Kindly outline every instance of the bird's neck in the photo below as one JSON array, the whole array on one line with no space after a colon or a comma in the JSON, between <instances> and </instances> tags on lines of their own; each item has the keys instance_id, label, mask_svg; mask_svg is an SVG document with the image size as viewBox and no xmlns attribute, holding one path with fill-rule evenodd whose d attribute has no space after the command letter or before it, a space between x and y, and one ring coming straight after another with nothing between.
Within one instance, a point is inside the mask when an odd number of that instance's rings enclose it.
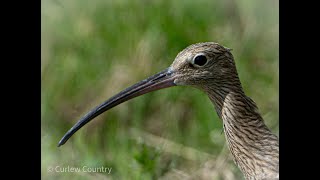
<instances>
[{"instance_id":1,"label":"bird's neck","mask_svg":"<svg viewBox=\"0 0 320 180\"><path fill-rule=\"evenodd\" d=\"M242 89L240 88L237 90L227 90L211 89L207 91L210 99L214 104L219 117L223 120L223 127L228 146L234 158L234 160L244 174L247 179L261 179L278 176L278 157L279 150L278 143L278 139L269 129L264 123L264 122L258 111L258 109L253 101L243 93Z\"/></svg>"}]
</instances>

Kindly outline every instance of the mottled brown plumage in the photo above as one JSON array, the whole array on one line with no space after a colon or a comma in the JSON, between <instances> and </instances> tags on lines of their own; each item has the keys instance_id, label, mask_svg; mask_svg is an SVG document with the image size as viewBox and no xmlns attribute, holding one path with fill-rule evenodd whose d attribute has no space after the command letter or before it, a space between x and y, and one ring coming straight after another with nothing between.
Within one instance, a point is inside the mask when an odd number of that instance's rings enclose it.
<instances>
[{"instance_id":1,"label":"mottled brown plumage","mask_svg":"<svg viewBox=\"0 0 320 180\"><path fill-rule=\"evenodd\" d=\"M240 82L233 57L229 49L223 47L216 43L209 42L195 44L188 47L178 54L171 67L182 76L174 81L178 85L191 85L206 92L213 103L218 115L223 121L223 126L228 146L234 158L235 163L237 164L247 179L277 179L279 170L279 151L278 138L269 129L265 124L261 116L255 103L248 97L244 93ZM208 60L207 64L203 66L189 66L193 58L199 54L204 54Z\"/></svg>"},{"instance_id":2,"label":"mottled brown plumage","mask_svg":"<svg viewBox=\"0 0 320 180\"><path fill-rule=\"evenodd\" d=\"M186 85L195 87L207 93L214 106L217 113L223 122L223 127L228 146L235 162L243 173L246 179L279 179L279 148L278 137L274 135L264 123L256 105L243 91L238 75L233 57L229 49L212 42L192 44L179 53L172 64L169 68L134 85L119 93L95 108L78 121L78 123L69 130L59 143L59 146L63 144L79 129L95 117L107 110L123 102L146 93L171 86L180 85Z\"/></svg>"}]
</instances>

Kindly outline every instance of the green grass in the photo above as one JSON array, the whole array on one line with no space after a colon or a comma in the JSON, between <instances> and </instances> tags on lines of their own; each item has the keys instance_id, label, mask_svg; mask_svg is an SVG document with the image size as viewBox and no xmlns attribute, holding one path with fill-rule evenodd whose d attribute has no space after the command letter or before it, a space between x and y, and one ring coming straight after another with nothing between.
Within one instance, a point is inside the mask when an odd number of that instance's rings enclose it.
<instances>
[{"instance_id":1,"label":"green grass","mask_svg":"<svg viewBox=\"0 0 320 180\"><path fill-rule=\"evenodd\" d=\"M258 1L248 0L232 1L216 1L202 0L197 2L190 0L165 1L155 0L150 1L126 0L109 1L105 0L94 0L90 1L78 0L61 1L57 0L42 1L41 49L42 53L41 80L41 120L41 138L42 162L41 175L43 179L180 179L187 177L207 176L211 179L241 179L242 175L231 159L222 131L222 122L217 116L212 104L205 94L196 89L188 87L176 87L158 91L136 98L118 106L98 117L76 133L64 146L58 148L57 143L67 130L82 116L92 108L121 90L169 66L179 51L191 44L199 42L212 41L233 49L233 53L244 90L257 104L268 126L278 135L279 96L278 89L279 77L278 73L279 45L278 1ZM48 168L63 167L112 167L111 173L95 173L49 172ZM207 166L214 167L208 171Z\"/></svg>"}]
</instances>

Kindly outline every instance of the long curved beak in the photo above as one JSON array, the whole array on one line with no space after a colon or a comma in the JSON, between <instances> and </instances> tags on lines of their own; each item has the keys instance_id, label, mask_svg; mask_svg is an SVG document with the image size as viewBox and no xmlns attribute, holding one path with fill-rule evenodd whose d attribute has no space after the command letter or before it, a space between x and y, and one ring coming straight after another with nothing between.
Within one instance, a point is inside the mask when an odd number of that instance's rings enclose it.
<instances>
[{"instance_id":1,"label":"long curved beak","mask_svg":"<svg viewBox=\"0 0 320 180\"><path fill-rule=\"evenodd\" d=\"M76 123L62 138L59 142L58 147L66 143L67 140L76 132L83 126L99 115L108 110L118 105L135 97L157 90L173 86L175 86L174 79L174 74L170 67L156 74L131 86L124 90L120 92L103 103L93 109L89 112Z\"/></svg>"}]
</instances>

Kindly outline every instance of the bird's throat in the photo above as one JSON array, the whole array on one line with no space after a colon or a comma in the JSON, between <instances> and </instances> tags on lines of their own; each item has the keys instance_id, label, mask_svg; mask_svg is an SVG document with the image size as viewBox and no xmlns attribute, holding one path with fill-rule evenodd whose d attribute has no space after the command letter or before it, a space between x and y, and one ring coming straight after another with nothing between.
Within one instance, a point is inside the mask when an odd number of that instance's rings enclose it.
<instances>
[{"instance_id":1,"label":"bird's throat","mask_svg":"<svg viewBox=\"0 0 320 180\"><path fill-rule=\"evenodd\" d=\"M278 160L279 154L278 139L269 129L265 124L254 102L241 91L237 92L230 91L226 93L221 92L209 91L214 92L208 95L214 105L218 115L223 121L223 126L226 139L229 149L233 156L236 163L247 178L252 177L257 177L266 178L266 176L277 176L279 168Z\"/></svg>"}]
</instances>

